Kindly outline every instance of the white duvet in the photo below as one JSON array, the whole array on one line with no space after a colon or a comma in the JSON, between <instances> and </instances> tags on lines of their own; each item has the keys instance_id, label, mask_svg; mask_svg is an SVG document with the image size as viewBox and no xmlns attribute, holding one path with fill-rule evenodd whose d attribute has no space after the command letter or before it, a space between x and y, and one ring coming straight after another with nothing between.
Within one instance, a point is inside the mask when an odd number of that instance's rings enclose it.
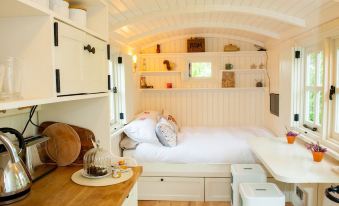
<instances>
[{"instance_id":1,"label":"white duvet","mask_svg":"<svg viewBox=\"0 0 339 206\"><path fill-rule=\"evenodd\" d=\"M133 155L136 160L141 163L151 162L153 163L157 162L166 163L225 163L229 164L238 163L254 163L256 160L251 150L247 140L259 137L273 137L272 133L265 129L256 127L238 127L216 128L205 128L199 127L197 128L182 128L178 136L178 143L176 147L166 147L148 143L141 143L136 149Z\"/></svg>"}]
</instances>

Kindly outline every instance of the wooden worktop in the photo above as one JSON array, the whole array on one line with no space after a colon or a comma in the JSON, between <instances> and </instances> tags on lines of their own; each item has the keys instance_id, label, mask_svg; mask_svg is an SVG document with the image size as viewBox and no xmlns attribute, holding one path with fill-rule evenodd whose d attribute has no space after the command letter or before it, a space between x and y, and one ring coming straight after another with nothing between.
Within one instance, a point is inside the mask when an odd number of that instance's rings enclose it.
<instances>
[{"instance_id":1,"label":"wooden worktop","mask_svg":"<svg viewBox=\"0 0 339 206\"><path fill-rule=\"evenodd\" d=\"M16 206L67 206L120 206L128 195L142 172L142 167L134 167L133 169L134 175L128 180L116 185L101 187L91 187L76 185L71 179L71 175L75 172L82 168L73 166L71 167L60 167L51 173L34 183L31 191L28 197L23 200L11 205Z\"/></svg>"}]
</instances>

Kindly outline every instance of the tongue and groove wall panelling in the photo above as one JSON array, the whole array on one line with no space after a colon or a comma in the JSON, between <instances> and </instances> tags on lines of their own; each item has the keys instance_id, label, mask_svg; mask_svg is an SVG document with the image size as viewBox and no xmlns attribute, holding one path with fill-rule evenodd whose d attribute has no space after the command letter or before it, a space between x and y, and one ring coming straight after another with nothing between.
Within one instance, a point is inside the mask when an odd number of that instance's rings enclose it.
<instances>
[{"instance_id":1,"label":"tongue and groove wall panelling","mask_svg":"<svg viewBox=\"0 0 339 206\"><path fill-rule=\"evenodd\" d=\"M168 91L145 91L141 92L141 110L145 111L150 110L156 110L158 111L165 110L175 116L180 125L187 126L228 126L263 125L264 104L264 95L266 94L265 90L254 89L252 90L212 90L205 89L207 90L190 90Z\"/></svg>"},{"instance_id":2,"label":"tongue and groove wall panelling","mask_svg":"<svg viewBox=\"0 0 339 206\"><path fill-rule=\"evenodd\" d=\"M208 52L222 52L224 49L224 45L232 44L237 46L240 47L241 51L256 51L257 49L255 48L253 43L250 43L242 41L225 38L218 38L208 37L206 38L205 39L205 51ZM186 38L182 38L169 41L159 42L152 43L151 45L147 45L143 48L141 48L141 53L156 53L156 44L160 44L161 46L161 52L163 53L180 52L187 52L187 40L191 37L187 36Z\"/></svg>"}]
</instances>

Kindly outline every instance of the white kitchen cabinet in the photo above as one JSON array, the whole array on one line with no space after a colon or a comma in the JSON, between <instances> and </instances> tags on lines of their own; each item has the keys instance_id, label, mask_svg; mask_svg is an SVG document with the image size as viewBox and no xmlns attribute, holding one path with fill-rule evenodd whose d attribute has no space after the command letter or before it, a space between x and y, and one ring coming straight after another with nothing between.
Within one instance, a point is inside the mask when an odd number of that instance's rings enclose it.
<instances>
[{"instance_id":1,"label":"white kitchen cabinet","mask_svg":"<svg viewBox=\"0 0 339 206\"><path fill-rule=\"evenodd\" d=\"M107 55L107 48L106 43L92 36L88 35L86 37L86 43L92 47L92 52L85 51L84 58L83 72L85 85L85 91L88 93L96 93L106 91L108 87L107 84L108 66Z\"/></svg>"},{"instance_id":2,"label":"white kitchen cabinet","mask_svg":"<svg viewBox=\"0 0 339 206\"><path fill-rule=\"evenodd\" d=\"M56 81L57 96L69 95L93 93L106 92L107 90L107 79L108 69L107 65L106 44L104 41L98 39L62 22L56 21L55 30L56 41L55 48Z\"/></svg>"},{"instance_id":3,"label":"white kitchen cabinet","mask_svg":"<svg viewBox=\"0 0 339 206\"><path fill-rule=\"evenodd\" d=\"M205 201L230 201L231 199L231 195L230 197L231 191L231 183L230 178L205 178Z\"/></svg>"},{"instance_id":4,"label":"white kitchen cabinet","mask_svg":"<svg viewBox=\"0 0 339 206\"><path fill-rule=\"evenodd\" d=\"M128 196L123 203L122 206L138 206L138 197L137 186L137 182L133 187L131 191Z\"/></svg>"},{"instance_id":5,"label":"white kitchen cabinet","mask_svg":"<svg viewBox=\"0 0 339 206\"><path fill-rule=\"evenodd\" d=\"M197 178L175 177L140 177L138 183L138 196L139 200L165 200L186 201L204 201L204 178Z\"/></svg>"}]
</instances>

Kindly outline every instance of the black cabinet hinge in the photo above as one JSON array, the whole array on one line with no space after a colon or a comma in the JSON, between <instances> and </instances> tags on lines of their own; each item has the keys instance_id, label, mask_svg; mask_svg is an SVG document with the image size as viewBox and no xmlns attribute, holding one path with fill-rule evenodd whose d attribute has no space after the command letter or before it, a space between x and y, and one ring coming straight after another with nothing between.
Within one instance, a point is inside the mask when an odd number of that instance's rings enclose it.
<instances>
[{"instance_id":1,"label":"black cabinet hinge","mask_svg":"<svg viewBox=\"0 0 339 206\"><path fill-rule=\"evenodd\" d=\"M58 69L55 70L56 80L56 92L59 93L61 92L60 77L60 70Z\"/></svg>"},{"instance_id":2,"label":"black cabinet hinge","mask_svg":"<svg viewBox=\"0 0 339 206\"><path fill-rule=\"evenodd\" d=\"M59 41L58 36L58 22L54 22L54 46L57 46L55 47L59 46L59 42L58 39Z\"/></svg>"},{"instance_id":3,"label":"black cabinet hinge","mask_svg":"<svg viewBox=\"0 0 339 206\"><path fill-rule=\"evenodd\" d=\"M329 100L333 100L333 96L336 92L336 90L335 86L332 85L330 88L329 99Z\"/></svg>"},{"instance_id":4,"label":"black cabinet hinge","mask_svg":"<svg viewBox=\"0 0 339 206\"><path fill-rule=\"evenodd\" d=\"M120 113L119 116L121 121L122 120L124 119L124 113Z\"/></svg>"},{"instance_id":5,"label":"black cabinet hinge","mask_svg":"<svg viewBox=\"0 0 339 206\"><path fill-rule=\"evenodd\" d=\"M123 62L123 61L122 57L118 57L118 64L122 64Z\"/></svg>"},{"instance_id":6,"label":"black cabinet hinge","mask_svg":"<svg viewBox=\"0 0 339 206\"><path fill-rule=\"evenodd\" d=\"M113 93L117 93L118 92L117 87L113 87Z\"/></svg>"},{"instance_id":7,"label":"black cabinet hinge","mask_svg":"<svg viewBox=\"0 0 339 206\"><path fill-rule=\"evenodd\" d=\"M110 60L110 46L111 45L107 44L107 59Z\"/></svg>"},{"instance_id":8,"label":"black cabinet hinge","mask_svg":"<svg viewBox=\"0 0 339 206\"><path fill-rule=\"evenodd\" d=\"M111 90L112 89L111 84L111 75L108 75L108 90Z\"/></svg>"},{"instance_id":9,"label":"black cabinet hinge","mask_svg":"<svg viewBox=\"0 0 339 206\"><path fill-rule=\"evenodd\" d=\"M295 51L295 58L297 59L301 58L301 51Z\"/></svg>"},{"instance_id":10,"label":"black cabinet hinge","mask_svg":"<svg viewBox=\"0 0 339 206\"><path fill-rule=\"evenodd\" d=\"M294 114L294 121L298 122L299 120L299 114Z\"/></svg>"}]
</instances>

